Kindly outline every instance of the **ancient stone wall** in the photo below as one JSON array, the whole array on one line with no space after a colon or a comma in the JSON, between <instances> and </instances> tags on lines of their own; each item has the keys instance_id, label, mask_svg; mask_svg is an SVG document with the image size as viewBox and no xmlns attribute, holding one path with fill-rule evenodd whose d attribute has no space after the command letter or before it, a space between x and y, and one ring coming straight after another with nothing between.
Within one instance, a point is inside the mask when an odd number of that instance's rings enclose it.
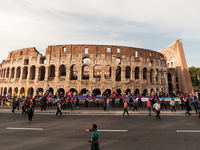
<instances>
[{"instance_id":1,"label":"ancient stone wall","mask_svg":"<svg viewBox=\"0 0 200 150\"><path fill-rule=\"evenodd\" d=\"M62 92L66 93L70 88L72 92L82 93L86 93L86 88L90 93L101 94L106 91L106 92L111 93L113 87L119 93L131 93L147 95L153 91L168 91L167 86L167 72L163 71L167 69L166 60L163 54L151 50L129 47L105 45L56 45L47 47L45 56L42 56L35 48L23 49L15 51L9 53L7 60L1 64L0 73L0 94L4 95L7 93L13 93L13 91L19 94L23 93L24 86L28 91L27 95L31 96L44 93L47 89L47 85L49 85L49 91L54 94Z\"/></svg>"}]
</instances>

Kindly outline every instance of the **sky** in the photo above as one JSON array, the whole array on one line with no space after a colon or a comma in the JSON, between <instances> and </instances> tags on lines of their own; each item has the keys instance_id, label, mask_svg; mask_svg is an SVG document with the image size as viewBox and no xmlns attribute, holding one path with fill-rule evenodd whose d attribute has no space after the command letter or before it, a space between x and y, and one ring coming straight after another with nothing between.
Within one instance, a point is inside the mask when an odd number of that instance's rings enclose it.
<instances>
[{"instance_id":1,"label":"sky","mask_svg":"<svg viewBox=\"0 0 200 150\"><path fill-rule=\"evenodd\" d=\"M142 48L158 51L156 50L164 49L176 41L177 39L182 38L183 47L184 49L188 67L193 66L200 67L200 61L198 60L200 56L200 0L115 0L50 0L46 1L36 0L1 0L0 3L0 62L7 59L8 52L24 48L34 47L45 56L45 49L50 45L90 44L127 46Z\"/></svg>"}]
</instances>

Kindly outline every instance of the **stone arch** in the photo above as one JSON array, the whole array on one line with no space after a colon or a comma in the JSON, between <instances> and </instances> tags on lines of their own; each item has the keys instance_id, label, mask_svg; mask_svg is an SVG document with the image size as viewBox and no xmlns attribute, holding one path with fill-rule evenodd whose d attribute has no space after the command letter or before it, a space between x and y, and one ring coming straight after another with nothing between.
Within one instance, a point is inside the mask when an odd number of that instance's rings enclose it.
<instances>
[{"instance_id":1,"label":"stone arch","mask_svg":"<svg viewBox=\"0 0 200 150\"><path fill-rule=\"evenodd\" d=\"M7 88L5 86L3 95L5 96L7 93Z\"/></svg>"},{"instance_id":2,"label":"stone arch","mask_svg":"<svg viewBox=\"0 0 200 150\"><path fill-rule=\"evenodd\" d=\"M153 83L153 69L151 69L150 72L150 83Z\"/></svg>"},{"instance_id":3,"label":"stone arch","mask_svg":"<svg viewBox=\"0 0 200 150\"><path fill-rule=\"evenodd\" d=\"M169 82L168 85L168 90L170 96L173 90L173 86L171 82Z\"/></svg>"},{"instance_id":4,"label":"stone arch","mask_svg":"<svg viewBox=\"0 0 200 150\"><path fill-rule=\"evenodd\" d=\"M11 70L11 78L14 78L15 70L14 66Z\"/></svg>"},{"instance_id":5,"label":"stone arch","mask_svg":"<svg viewBox=\"0 0 200 150\"><path fill-rule=\"evenodd\" d=\"M86 88L85 88L81 90L81 94L87 94L87 92Z\"/></svg>"},{"instance_id":6,"label":"stone arch","mask_svg":"<svg viewBox=\"0 0 200 150\"><path fill-rule=\"evenodd\" d=\"M39 88L36 90L36 94L40 94L38 95L43 96L43 92L44 92L43 88Z\"/></svg>"},{"instance_id":7,"label":"stone arch","mask_svg":"<svg viewBox=\"0 0 200 150\"><path fill-rule=\"evenodd\" d=\"M70 80L77 80L78 76L78 70L76 65L74 63L72 66L71 64L70 71Z\"/></svg>"},{"instance_id":8,"label":"stone arch","mask_svg":"<svg viewBox=\"0 0 200 150\"><path fill-rule=\"evenodd\" d=\"M49 94L50 92L53 96L54 94L54 90L51 86L49 89Z\"/></svg>"},{"instance_id":9,"label":"stone arch","mask_svg":"<svg viewBox=\"0 0 200 150\"><path fill-rule=\"evenodd\" d=\"M159 71L160 70L156 69L156 81L158 81L159 75Z\"/></svg>"},{"instance_id":10,"label":"stone arch","mask_svg":"<svg viewBox=\"0 0 200 150\"><path fill-rule=\"evenodd\" d=\"M147 68L145 68L147 67L143 68L143 79L146 80L147 78Z\"/></svg>"},{"instance_id":11,"label":"stone arch","mask_svg":"<svg viewBox=\"0 0 200 150\"><path fill-rule=\"evenodd\" d=\"M24 89L24 88L23 86L20 90L20 95L25 92Z\"/></svg>"},{"instance_id":12,"label":"stone arch","mask_svg":"<svg viewBox=\"0 0 200 150\"><path fill-rule=\"evenodd\" d=\"M55 65L50 65L49 67L48 76L48 80L51 80L49 81L54 80L55 76Z\"/></svg>"},{"instance_id":13,"label":"stone arch","mask_svg":"<svg viewBox=\"0 0 200 150\"><path fill-rule=\"evenodd\" d=\"M17 95L18 91L18 87L15 87L14 90L16 93Z\"/></svg>"},{"instance_id":14,"label":"stone arch","mask_svg":"<svg viewBox=\"0 0 200 150\"><path fill-rule=\"evenodd\" d=\"M125 91L126 95L130 95L131 94L131 90L129 89L128 89Z\"/></svg>"},{"instance_id":15,"label":"stone arch","mask_svg":"<svg viewBox=\"0 0 200 150\"><path fill-rule=\"evenodd\" d=\"M120 65L121 63L121 58L116 58L116 62L115 60L116 64L116 65Z\"/></svg>"},{"instance_id":16,"label":"stone arch","mask_svg":"<svg viewBox=\"0 0 200 150\"><path fill-rule=\"evenodd\" d=\"M59 97L61 94L62 92L64 97L65 91L63 88L59 88L57 91Z\"/></svg>"},{"instance_id":17,"label":"stone arch","mask_svg":"<svg viewBox=\"0 0 200 150\"><path fill-rule=\"evenodd\" d=\"M145 88L142 95L145 96L149 95L148 94L148 90L146 89Z\"/></svg>"},{"instance_id":18,"label":"stone arch","mask_svg":"<svg viewBox=\"0 0 200 150\"><path fill-rule=\"evenodd\" d=\"M3 95L3 87L1 87L1 95Z\"/></svg>"},{"instance_id":19,"label":"stone arch","mask_svg":"<svg viewBox=\"0 0 200 150\"><path fill-rule=\"evenodd\" d=\"M10 68L7 68L7 71L6 78L9 78L10 70Z\"/></svg>"},{"instance_id":20,"label":"stone arch","mask_svg":"<svg viewBox=\"0 0 200 150\"><path fill-rule=\"evenodd\" d=\"M130 66L126 66L125 71L125 78L130 79L131 75L131 67Z\"/></svg>"},{"instance_id":21,"label":"stone arch","mask_svg":"<svg viewBox=\"0 0 200 150\"><path fill-rule=\"evenodd\" d=\"M101 95L101 90L99 89L94 89L92 93L93 93L94 96Z\"/></svg>"},{"instance_id":22,"label":"stone arch","mask_svg":"<svg viewBox=\"0 0 200 150\"><path fill-rule=\"evenodd\" d=\"M24 61L24 65L29 65L29 59L25 59Z\"/></svg>"},{"instance_id":23,"label":"stone arch","mask_svg":"<svg viewBox=\"0 0 200 150\"><path fill-rule=\"evenodd\" d=\"M172 77L170 73L168 73L168 82L172 81Z\"/></svg>"},{"instance_id":24,"label":"stone arch","mask_svg":"<svg viewBox=\"0 0 200 150\"><path fill-rule=\"evenodd\" d=\"M140 90L137 88L135 91L135 96L139 96L140 94Z\"/></svg>"},{"instance_id":25,"label":"stone arch","mask_svg":"<svg viewBox=\"0 0 200 150\"><path fill-rule=\"evenodd\" d=\"M155 91L154 90L152 87L151 92L151 93Z\"/></svg>"},{"instance_id":26,"label":"stone arch","mask_svg":"<svg viewBox=\"0 0 200 150\"><path fill-rule=\"evenodd\" d=\"M34 91L34 90L31 86L28 90L28 96L33 97Z\"/></svg>"},{"instance_id":27,"label":"stone arch","mask_svg":"<svg viewBox=\"0 0 200 150\"><path fill-rule=\"evenodd\" d=\"M111 66L109 65L108 64L105 68L105 79L110 79L111 77L111 72L112 74L111 70Z\"/></svg>"},{"instance_id":28,"label":"stone arch","mask_svg":"<svg viewBox=\"0 0 200 150\"><path fill-rule=\"evenodd\" d=\"M34 80L35 78L36 68L33 64L33 66L31 66L30 73L30 80Z\"/></svg>"},{"instance_id":29,"label":"stone arch","mask_svg":"<svg viewBox=\"0 0 200 150\"><path fill-rule=\"evenodd\" d=\"M59 77L66 76L66 69L65 65L60 65L59 70Z\"/></svg>"},{"instance_id":30,"label":"stone arch","mask_svg":"<svg viewBox=\"0 0 200 150\"><path fill-rule=\"evenodd\" d=\"M70 91L70 92L74 94L71 95L77 95L78 93L76 89L75 88L71 88Z\"/></svg>"},{"instance_id":31,"label":"stone arch","mask_svg":"<svg viewBox=\"0 0 200 150\"><path fill-rule=\"evenodd\" d=\"M106 89L104 93L109 93L107 94L111 95L111 90L110 89Z\"/></svg>"},{"instance_id":32,"label":"stone arch","mask_svg":"<svg viewBox=\"0 0 200 150\"><path fill-rule=\"evenodd\" d=\"M17 67L16 78L20 78L21 72L21 67L19 66Z\"/></svg>"},{"instance_id":33,"label":"stone arch","mask_svg":"<svg viewBox=\"0 0 200 150\"><path fill-rule=\"evenodd\" d=\"M135 67L135 79L139 79L139 67Z\"/></svg>"},{"instance_id":34,"label":"stone arch","mask_svg":"<svg viewBox=\"0 0 200 150\"><path fill-rule=\"evenodd\" d=\"M90 62L90 58L88 57L84 57L82 61L82 63L85 63Z\"/></svg>"},{"instance_id":35,"label":"stone arch","mask_svg":"<svg viewBox=\"0 0 200 150\"><path fill-rule=\"evenodd\" d=\"M119 95L122 93L122 92L120 88L116 90L118 96Z\"/></svg>"},{"instance_id":36,"label":"stone arch","mask_svg":"<svg viewBox=\"0 0 200 150\"><path fill-rule=\"evenodd\" d=\"M100 65L95 65L93 68L93 77L96 78L101 78L101 69Z\"/></svg>"},{"instance_id":37,"label":"stone arch","mask_svg":"<svg viewBox=\"0 0 200 150\"><path fill-rule=\"evenodd\" d=\"M116 81L121 81L121 67L119 66L117 66L116 73Z\"/></svg>"},{"instance_id":38,"label":"stone arch","mask_svg":"<svg viewBox=\"0 0 200 150\"><path fill-rule=\"evenodd\" d=\"M12 95L12 88L10 87L8 91L9 94Z\"/></svg>"},{"instance_id":39,"label":"stone arch","mask_svg":"<svg viewBox=\"0 0 200 150\"><path fill-rule=\"evenodd\" d=\"M2 78L2 71L0 69L0 78Z\"/></svg>"},{"instance_id":40,"label":"stone arch","mask_svg":"<svg viewBox=\"0 0 200 150\"><path fill-rule=\"evenodd\" d=\"M84 65L82 68L82 79L89 79L90 69L88 65Z\"/></svg>"},{"instance_id":41,"label":"stone arch","mask_svg":"<svg viewBox=\"0 0 200 150\"><path fill-rule=\"evenodd\" d=\"M28 73L28 67L27 66L23 68L22 80L23 79L27 79Z\"/></svg>"},{"instance_id":42,"label":"stone arch","mask_svg":"<svg viewBox=\"0 0 200 150\"><path fill-rule=\"evenodd\" d=\"M38 80L41 81L45 79L45 67L43 66L42 65L39 69Z\"/></svg>"},{"instance_id":43,"label":"stone arch","mask_svg":"<svg viewBox=\"0 0 200 150\"><path fill-rule=\"evenodd\" d=\"M40 64L46 64L46 56L45 58L44 56L40 58Z\"/></svg>"}]
</instances>

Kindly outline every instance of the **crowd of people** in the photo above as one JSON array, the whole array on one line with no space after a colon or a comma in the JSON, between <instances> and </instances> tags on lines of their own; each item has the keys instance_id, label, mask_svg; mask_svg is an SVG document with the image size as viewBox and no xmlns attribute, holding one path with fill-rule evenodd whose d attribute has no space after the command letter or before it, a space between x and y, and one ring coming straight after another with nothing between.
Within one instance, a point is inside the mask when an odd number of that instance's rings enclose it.
<instances>
[{"instance_id":1,"label":"crowd of people","mask_svg":"<svg viewBox=\"0 0 200 150\"><path fill-rule=\"evenodd\" d=\"M80 101L78 96L72 98L73 94L72 94L65 96L62 92L58 95L60 96L52 95L51 93L41 96L37 95L33 98L23 96L21 97L16 97L12 95L2 96L0 96L1 99L0 104L6 105L4 104L8 102L9 102L12 107L12 111L14 114L15 109L19 109L20 104L22 104L22 115L24 114L28 114L30 122L32 119L34 110L36 105L40 105L41 111L46 110L48 106L49 107L56 107L57 110L56 115L57 117L59 113L62 117L62 110L69 109L74 110L74 107L79 108L80 106ZM142 101L142 95L136 97L132 94L133 95L129 95L128 100L124 100L122 96L122 95L119 94L117 100L117 104L119 108L124 108L124 113L127 112L128 114L128 110L132 109L132 111L138 111L138 108L142 108L145 103L148 110L148 114L151 115L151 110L155 112L157 114L157 118L161 118L159 117L160 109L166 108L164 109L170 108L172 112L176 112L177 105L176 107L177 102L174 99L174 97L172 97L170 103L166 102L164 96L161 101L159 98L163 96L160 92L153 93L149 96L149 100L146 102ZM84 107L89 108L87 107L96 108L103 108L104 111L108 111L109 112L111 108L116 108L116 97L114 96L113 95L111 99L111 95L105 92L103 101L99 101L99 100L98 96L93 96L92 100L88 100L88 95L85 96L84 101ZM179 96L180 100L179 105L181 110L186 110L186 115L191 115L190 111L192 110L192 107L195 111L197 115L198 113L200 118L199 101L200 103L200 92L189 96L190 97L185 97L182 95ZM53 99L57 98L57 101L51 101L52 97ZM173 96L178 97L177 94ZM82 105L82 100L81 103Z\"/></svg>"}]
</instances>

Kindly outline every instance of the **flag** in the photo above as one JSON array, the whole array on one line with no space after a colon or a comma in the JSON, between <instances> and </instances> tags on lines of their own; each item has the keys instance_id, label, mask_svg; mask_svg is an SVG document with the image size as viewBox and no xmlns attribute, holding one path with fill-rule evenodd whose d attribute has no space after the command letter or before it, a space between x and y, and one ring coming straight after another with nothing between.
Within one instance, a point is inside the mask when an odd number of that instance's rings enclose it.
<instances>
[{"instance_id":1,"label":"flag","mask_svg":"<svg viewBox=\"0 0 200 150\"><path fill-rule=\"evenodd\" d=\"M14 90L13 95L16 97L18 97L18 95Z\"/></svg>"},{"instance_id":2,"label":"flag","mask_svg":"<svg viewBox=\"0 0 200 150\"><path fill-rule=\"evenodd\" d=\"M71 94L70 90L68 90L67 95L70 96L70 100L71 98Z\"/></svg>"},{"instance_id":3,"label":"flag","mask_svg":"<svg viewBox=\"0 0 200 150\"><path fill-rule=\"evenodd\" d=\"M46 97L46 93L45 93L43 97Z\"/></svg>"},{"instance_id":4,"label":"flag","mask_svg":"<svg viewBox=\"0 0 200 150\"><path fill-rule=\"evenodd\" d=\"M24 93L27 93L27 90L25 86L24 89Z\"/></svg>"},{"instance_id":5,"label":"flag","mask_svg":"<svg viewBox=\"0 0 200 150\"><path fill-rule=\"evenodd\" d=\"M5 102L10 109L11 107L10 106L10 102Z\"/></svg>"},{"instance_id":6,"label":"flag","mask_svg":"<svg viewBox=\"0 0 200 150\"><path fill-rule=\"evenodd\" d=\"M22 97L24 93L22 93L21 92L20 97Z\"/></svg>"},{"instance_id":7,"label":"flag","mask_svg":"<svg viewBox=\"0 0 200 150\"><path fill-rule=\"evenodd\" d=\"M114 89L113 87L112 92L112 97L116 97L117 95L117 93Z\"/></svg>"}]
</instances>

